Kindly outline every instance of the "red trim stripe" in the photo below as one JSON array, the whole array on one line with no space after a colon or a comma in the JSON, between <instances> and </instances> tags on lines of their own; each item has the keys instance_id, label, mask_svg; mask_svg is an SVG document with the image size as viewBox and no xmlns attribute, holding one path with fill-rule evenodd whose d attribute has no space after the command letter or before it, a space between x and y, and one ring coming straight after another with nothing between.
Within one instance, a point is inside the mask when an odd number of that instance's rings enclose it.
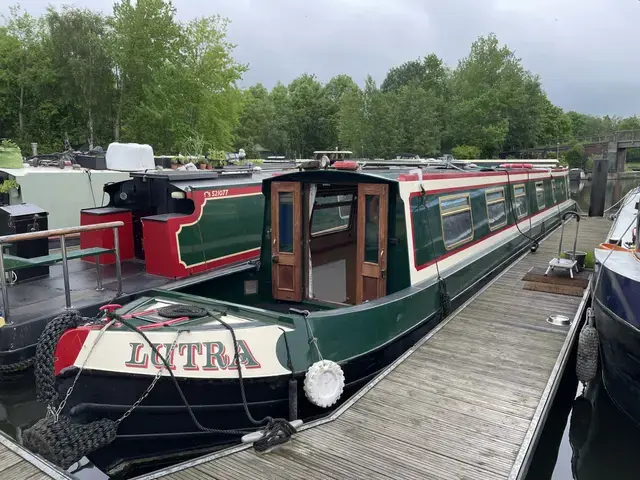
<instances>
[{"instance_id":1,"label":"red trim stripe","mask_svg":"<svg viewBox=\"0 0 640 480\"><path fill-rule=\"evenodd\" d=\"M423 173L422 180L432 180L455 179L464 178L469 179L479 177L485 177L506 176L507 172L505 171L497 171L495 172L458 173ZM515 172L509 171L509 175L540 174L552 172L561 172L568 171L567 167L557 169L546 170L534 169L517 169ZM415 174L400 174L397 178L398 181L416 181L420 180L419 175L414 173Z\"/></svg>"},{"instance_id":2,"label":"red trim stripe","mask_svg":"<svg viewBox=\"0 0 640 480\"><path fill-rule=\"evenodd\" d=\"M494 236L516 226L515 224L511 224L494 231L489 234L471 242L463 245L422 265L417 265L415 257L415 238L412 239L412 242L414 250L414 265L417 271L420 271L433 265L437 262L441 261L451 256L461 252L471 247L489 239ZM520 218L517 222L518 224L524 221L531 220L551 209L557 208L559 204L555 204L532 215ZM411 215L412 233L414 232L413 215ZM566 202L568 200L564 200L562 203Z\"/></svg>"}]
</instances>

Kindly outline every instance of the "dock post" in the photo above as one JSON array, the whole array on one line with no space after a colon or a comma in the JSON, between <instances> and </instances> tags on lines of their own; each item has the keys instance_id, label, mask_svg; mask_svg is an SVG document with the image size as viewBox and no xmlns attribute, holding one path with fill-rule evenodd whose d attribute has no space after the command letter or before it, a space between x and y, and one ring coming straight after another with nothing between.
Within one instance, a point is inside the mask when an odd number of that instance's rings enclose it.
<instances>
[{"instance_id":1,"label":"dock post","mask_svg":"<svg viewBox=\"0 0 640 480\"><path fill-rule=\"evenodd\" d=\"M289 421L298 420L298 409L297 386L297 379L289 379Z\"/></svg>"},{"instance_id":2,"label":"dock post","mask_svg":"<svg viewBox=\"0 0 640 480\"><path fill-rule=\"evenodd\" d=\"M8 322L10 313L9 310L9 297L6 278L5 274L4 261L4 244L0 244L0 284L2 293L3 301L3 313L5 321Z\"/></svg>"},{"instance_id":3,"label":"dock post","mask_svg":"<svg viewBox=\"0 0 640 480\"><path fill-rule=\"evenodd\" d=\"M607 182L609 161L605 159L594 160L594 164L592 176L592 187L590 195L589 216L602 217L604 214Z\"/></svg>"},{"instance_id":4,"label":"dock post","mask_svg":"<svg viewBox=\"0 0 640 480\"><path fill-rule=\"evenodd\" d=\"M123 292L122 285L122 276L120 258L119 244L119 240L118 227L113 228L114 239L115 261L116 272L117 282L117 296L121 296Z\"/></svg>"},{"instance_id":5,"label":"dock post","mask_svg":"<svg viewBox=\"0 0 640 480\"><path fill-rule=\"evenodd\" d=\"M65 235L60 235L60 243L62 258L63 275L65 294L65 307L67 310L71 309L71 303L70 286L69 277L68 262Z\"/></svg>"}]
</instances>

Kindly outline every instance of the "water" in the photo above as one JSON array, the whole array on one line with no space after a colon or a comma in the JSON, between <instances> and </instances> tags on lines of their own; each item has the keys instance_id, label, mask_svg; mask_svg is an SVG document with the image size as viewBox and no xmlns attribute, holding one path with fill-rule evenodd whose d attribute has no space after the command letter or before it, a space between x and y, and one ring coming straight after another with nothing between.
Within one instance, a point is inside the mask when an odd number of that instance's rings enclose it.
<instances>
[{"instance_id":1,"label":"water","mask_svg":"<svg viewBox=\"0 0 640 480\"><path fill-rule=\"evenodd\" d=\"M582 393L574 374L575 360L568 365L533 458L527 480L591 480L602 479L631 480L640 478L635 458L640 450L640 428L617 409L601 386L596 384L586 393L587 399L574 400ZM22 431L44 416L45 410L35 399L34 378L30 372L18 379L7 383L0 383L0 429L20 441ZM638 184L638 180L621 180L607 183L606 208L615 203ZM591 182L577 182L570 185L571 196L584 211L588 211ZM108 477L84 460L71 469L79 480L104 480Z\"/></svg>"}]
</instances>

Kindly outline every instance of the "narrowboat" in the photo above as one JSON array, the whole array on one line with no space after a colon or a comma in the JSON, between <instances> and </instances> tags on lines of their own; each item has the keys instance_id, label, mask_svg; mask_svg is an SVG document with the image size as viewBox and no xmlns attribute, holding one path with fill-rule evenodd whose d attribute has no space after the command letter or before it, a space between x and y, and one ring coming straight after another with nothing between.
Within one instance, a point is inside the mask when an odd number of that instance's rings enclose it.
<instances>
[{"instance_id":1,"label":"narrowboat","mask_svg":"<svg viewBox=\"0 0 640 480\"><path fill-rule=\"evenodd\" d=\"M82 232L79 239L80 248L68 251L68 285L71 306L90 318L98 313L98 308L116 297L125 304L137 293L157 286L173 289L252 266L259 258L264 200L261 191L261 181L278 171L263 171L246 165L201 171L155 170L129 173L127 179L105 184L103 194L96 198L97 207L83 208L79 214L81 227L121 220L123 226L118 229L119 263L116 259L113 230ZM54 317L64 311L66 304L64 272L61 253L37 250L29 246L44 240L30 240L15 244L6 251L3 263L5 272L17 271L19 277L25 272L36 271L38 279L6 285L2 292L4 321L0 324L0 374L14 372L28 365L44 327ZM21 225L28 223L9 219L9 224ZM90 254L96 251L106 252L98 256Z\"/></svg>"},{"instance_id":2,"label":"narrowboat","mask_svg":"<svg viewBox=\"0 0 640 480\"><path fill-rule=\"evenodd\" d=\"M640 255L638 234L640 189L636 188L629 193L624 200L606 240L595 249L596 266L599 270L594 299L595 324L599 335L603 383L612 400L637 423L640 424L640 336Z\"/></svg>"},{"instance_id":3,"label":"narrowboat","mask_svg":"<svg viewBox=\"0 0 640 480\"><path fill-rule=\"evenodd\" d=\"M510 169L398 168L368 168L354 161L339 161L327 168L295 171L267 178L262 183L265 207L262 232L260 262L250 271L243 271L174 291L155 289L140 294L129 304L105 306L115 312L99 322L70 329L61 334L54 354L57 394L64 397L71 388L63 413L77 426L101 419L121 420L114 441L88 455L91 460L110 476L131 468L177 460L239 441L241 434L257 428L248 416L308 420L329 413L402 354L489 279L558 224L563 213L575 207L568 194L567 169L537 169L527 165L512 165Z\"/></svg>"}]
</instances>

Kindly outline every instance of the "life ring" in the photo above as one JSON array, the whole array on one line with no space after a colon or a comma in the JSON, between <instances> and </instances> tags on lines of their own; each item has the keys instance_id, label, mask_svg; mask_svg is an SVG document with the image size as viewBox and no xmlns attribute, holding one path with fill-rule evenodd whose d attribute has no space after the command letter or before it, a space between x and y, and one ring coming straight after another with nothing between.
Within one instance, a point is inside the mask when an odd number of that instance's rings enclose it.
<instances>
[{"instance_id":1,"label":"life ring","mask_svg":"<svg viewBox=\"0 0 640 480\"><path fill-rule=\"evenodd\" d=\"M335 404L343 393L345 382L344 374L340 366L335 362L328 360L322 360L313 364L306 372L304 383L304 391L308 400L315 405L324 408L328 408Z\"/></svg>"}]
</instances>

